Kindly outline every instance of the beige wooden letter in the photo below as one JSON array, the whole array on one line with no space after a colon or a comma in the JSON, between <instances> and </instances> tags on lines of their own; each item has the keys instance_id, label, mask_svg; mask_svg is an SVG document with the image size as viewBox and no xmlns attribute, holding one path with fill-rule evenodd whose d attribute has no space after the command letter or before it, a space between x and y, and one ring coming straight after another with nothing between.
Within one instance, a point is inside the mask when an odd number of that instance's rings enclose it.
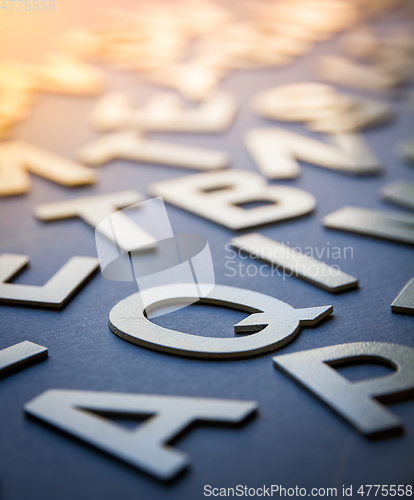
<instances>
[{"instance_id":1,"label":"beige wooden letter","mask_svg":"<svg viewBox=\"0 0 414 500\"><path fill-rule=\"evenodd\" d=\"M63 185L72 186L95 183L98 176L93 170L72 161L36 147L19 141L13 141L4 143L0 145L0 196L22 194L29 191L31 186L28 171Z\"/></svg>"},{"instance_id":2,"label":"beige wooden letter","mask_svg":"<svg viewBox=\"0 0 414 500\"><path fill-rule=\"evenodd\" d=\"M359 175L375 174L381 171L380 163L361 135L354 133L330 135L331 145L279 128L261 128L248 130L245 137L245 144L261 172L270 179L287 178L293 178L299 176L300 170L297 160L305 161L326 168L350 174Z\"/></svg>"},{"instance_id":3,"label":"beige wooden letter","mask_svg":"<svg viewBox=\"0 0 414 500\"><path fill-rule=\"evenodd\" d=\"M265 181L260 175L250 172L238 170L229 170L215 173L204 173L152 184L149 190L153 196L161 196L168 202L234 230L247 228L267 223L275 222L300 216L312 211L316 205L316 199L309 193L300 189L284 186L267 185ZM268 205L251 209L245 209L240 205L258 201L270 202Z\"/></svg>"},{"instance_id":4,"label":"beige wooden letter","mask_svg":"<svg viewBox=\"0 0 414 500\"><path fill-rule=\"evenodd\" d=\"M136 191L124 191L114 193L89 197L72 199L59 202L39 205L35 208L34 213L37 218L46 221L56 220L74 217L79 217L117 245L122 251L127 252L148 245L155 245L155 239L139 226L130 219L121 211L116 210L138 203L142 200L142 195ZM105 219L107 219L105 223L99 224Z\"/></svg>"},{"instance_id":5,"label":"beige wooden letter","mask_svg":"<svg viewBox=\"0 0 414 500\"><path fill-rule=\"evenodd\" d=\"M125 131L105 135L81 149L79 156L84 163L94 166L98 166L118 158L135 161L200 170L210 170L224 168L228 166L230 160L228 154L224 152L210 149L193 147L185 145L150 140L135 132Z\"/></svg>"}]
</instances>

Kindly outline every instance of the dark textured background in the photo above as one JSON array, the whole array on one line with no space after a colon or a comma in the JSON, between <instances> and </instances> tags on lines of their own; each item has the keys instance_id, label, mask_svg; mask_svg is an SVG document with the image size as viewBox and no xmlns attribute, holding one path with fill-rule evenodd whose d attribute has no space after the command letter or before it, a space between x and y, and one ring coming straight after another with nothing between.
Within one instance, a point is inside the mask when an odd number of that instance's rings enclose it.
<instances>
[{"instance_id":1,"label":"dark textured background","mask_svg":"<svg viewBox=\"0 0 414 500\"><path fill-rule=\"evenodd\" d=\"M273 367L272 353L247 360L213 361L180 358L137 347L116 337L107 326L109 310L120 300L136 290L136 284L110 282L98 274L60 311L1 305L0 349L27 339L49 348L49 359L0 380L0 497L5 500L178 499L203 499L203 486L228 487L240 484L252 487L275 484L305 487L338 487L365 484L412 484L414 479L414 400L389 406L404 421L406 432L401 437L371 442L361 436L326 407ZM295 278L226 276L226 245L236 233L169 205L168 212L175 233L200 233L208 238L213 257L217 283L242 287L275 296L296 307L333 304L335 315L315 328L304 328L294 342L276 352L282 354L334 344L359 341L381 341L413 346L414 317L392 314L389 305L414 272L413 248L403 245L322 228L321 218L344 205L399 210L380 201L379 188L395 179L414 179L414 169L399 159L394 149L400 140L413 136L414 117L403 92L399 99L390 100L398 116L394 124L363 133L387 169L382 176L365 178L349 177L311 165L303 165L301 178L280 183L311 191L319 203L313 215L259 229L263 235L300 247L353 247L354 258L340 261L326 259L327 264L339 263L342 270L360 279L360 289L334 296ZM192 457L189 471L166 486L107 455L24 416L22 404L50 388L148 393L256 400L260 406L258 416L241 428L197 427L174 444ZM134 188L145 194L150 183L192 173L179 169L116 161L100 169L100 181L95 187L65 188L32 175L33 189L28 195L1 199L0 251L30 255L30 266L14 282L42 285L73 255L95 256L94 231L79 219L42 223L31 215L35 204ZM283 69L260 71L241 71L224 80L222 87L238 94L242 107L231 130L218 136L156 134L156 138L229 151L235 169L257 171L241 140L246 128L273 124L252 114L249 104L252 95L275 84L313 80L315 57L339 51L339 38L318 45L313 52ZM95 99L41 95L28 122L17 130L15 136L74 159L76 150L95 137L88 121ZM4 33L3 55L35 59L61 29L89 22L103 2L57 4L59 18L45 12L20 24L17 16ZM234 323L245 317L242 313L219 308L193 306L157 320L159 324L193 333L232 337ZM108 71L108 88L129 90L135 96L137 105L157 90L132 75ZM350 378L384 374L387 370L375 367L346 370ZM395 14L375 23L383 33L401 25L401 17ZM302 124L277 124L302 134L308 133ZM260 262L244 261L259 268ZM34 34L44 27L42 37Z\"/></svg>"}]
</instances>

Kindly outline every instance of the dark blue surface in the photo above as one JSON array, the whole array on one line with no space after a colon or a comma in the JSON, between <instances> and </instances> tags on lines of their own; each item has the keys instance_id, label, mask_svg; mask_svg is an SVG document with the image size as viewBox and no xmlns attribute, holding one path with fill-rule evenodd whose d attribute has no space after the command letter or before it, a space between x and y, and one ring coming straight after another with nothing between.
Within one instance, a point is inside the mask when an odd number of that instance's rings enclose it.
<instances>
[{"instance_id":1,"label":"dark blue surface","mask_svg":"<svg viewBox=\"0 0 414 500\"><path fill-rule=\"evenodd\" d=\"M34 500L203 499L203 485L228 487L240 484L252 487L275 484L306 487L338 487L365 484L412 484L414 480L414 400L389 406L404 421L406 432L400 437L372 442L361 436L326 407L273 367L272 353L247 360L214 361L186 359L140 348L119 339L107 326L109 310L120 300L136 290L136 284L109 282L98 273L60 312L1 305L0 349L27 339L49 348L49 359L0 380L0 497L5 500ZM298 179L280 183L302 188L314 194L319 205L313 215L259 229L260 233L293 246L309 247L353 247L353 259L322 259L359 278L361 289L333 296L293 277L228 277L226 244L237 233L168 205L169 218L176 233L197 233L207 237L212 251L217 283L242 287L275 296L296 307L333 304L335 315L315 328L304 328L294 342L276 352L280 354L347 342L368 341L392 342L414 347L414 317L392 314L389 305L414 272L413 247L325 229L321 223L322 217L345 205L398 210L380 201L379 188L395 179L414 179L414 169L400 160L394 150L399 141L413 136L414 116L405 99L391 101L397 115L395 124L363 133L387 169L381 177L354 178L302 163L302 175ZM257 418L238 428L199 426L174 444L192 457L190 470L167 486L88 446L24 416L22 405L50 388L148 393L255 400L260 404ZM145 194L150 183L191 174L185 170L116 161L100 169L100 183L93 187L68 189L32 175L33 189L29 195L0 200L1 220L1 252L29 254L30 266L14 282L42 285L73 255L95 256L94 231L79 219L43 223L33 218L32 208L40 203L134 188ZM226 79L222 87L237 93L242 106L232 129L219 136L156 135L166 140L230 151L235 169L258 171L242 143L243 132L250 127L274 124L251 114L249 103L252 95L273 85L312 80L315 57L339 51L338 39L322 44L289 67L276 70L239 72ZM88 123L94 100L52 96L41 98L26 127L15 136L72 158L78 148L95 137ZM233 325L243 317L242 313L213 307L193 306L157 320L158 324L199 334L233 336ZM157 89L141 84L125 74L107 73L112 88L132 91L138 104ZM279 124L287 129L308 134L303 124ZM262 263L235 258L251 265L250 273ZM383 373L368 366L362 376ZM384 31L397 22L393 20L380 24Z\"/></svg>"}]
</instances>

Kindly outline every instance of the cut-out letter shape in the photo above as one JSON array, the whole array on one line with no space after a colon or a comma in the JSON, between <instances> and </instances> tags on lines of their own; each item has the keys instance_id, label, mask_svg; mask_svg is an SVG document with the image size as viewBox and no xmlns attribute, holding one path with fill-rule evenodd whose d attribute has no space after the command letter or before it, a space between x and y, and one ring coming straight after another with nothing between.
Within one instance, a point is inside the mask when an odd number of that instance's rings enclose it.
<instances>
[{"instance_id":1,"label":"cut-out letter shape","mask_svg":"<svg viewBox=\"0 0 414 500\"><path fill-rule=\"evenodd\" d=\"M86 63L79 58L56 52L46 54L43 64L36 68L37 72L37 83L40 90L46 92L53 92L79 96L99 94L102 90L104 81L102 72L95 67Z\"/></svg>"},{"instance_id":2,"label":"cut-out letter shape","mask_svg":"<svg viewBox=\"0 0 414 500\"><path fill-rule=\"evenodd\" d=\"M206 421L230 423L241 423L258 408L256 402L169 396L62 390L49 390L27 403L24 407L25 412L62 430L100 449L161 480L170 480L189 465L189 459L186 454L167 444L191 424L200 421ZM129 430L101 416L93 415L93 411L106 414L137 416L147 415L151 418L138 425L137 429Z\"/></svg>"},{"instance_id":3,"label":"cut-out letter shape","mask_svg":"<svg viewBox=\"0 0 414 500\"><path fill-rule=\"evenodd\" d=\"M380 67L363 65L343 57L335 56L326 56L319 59L318 72L320 77L324 80L332 83L354 87L373 91L388 92L397 87L401 82L401 77L397 75L393 75Z\"/></svg>"},{"instance_id":4,"label":"cut-out letter shape","mask_svg":"<svg viewBox=\"0 0 414 500\"><path fill-rule=\"evenodd\" d=\"M7 283L10 280L21 270L27 265L29 260L27 256L12 254L2 254L0 257L0 302L41 307L60 308L74 295L99 267L99 263L98 259L90 257L82 257L78 256L72 257L44 286L37 286Z\"/></svg>"},{"instance_id":5,"label":"cut-out letter shape","mask_svg":"<svg viewBox=\"0 0 414 500\"><path fill-rule=\"evenodd\" d=\"M0 350L0 376L2 376L11 370L23 368L30 364L47 358L48 354L48 349L44 347L28 341L24 341L4 349Z\"/></svg>"},{"instance_id":6,"label":"cut-out letter shape","mask_svg":"<svg viewBox=\"0 0 414 500\"><path fill-rule=\"evenodd\" d=\"M273 358L275 366L291 377L330 407L362 433L369 436L373 436L392 431L400 431L403 425L399 418L383 406L379 401L391 401L414 395L414 348L389 343L371 342L359 342L331 346L277 356ZM391 365L396 370L392 375L352 383L335 370L335 365L359 361L376 361Z\"/></svg>"},{"instance_id":7,"label":"cut-out letter shape","mask_svg":"<svg viewBox=\"0 0 414 500\"><path fill-rule=\"evenodd\" d=\"M226 130L234 119L238 106L235 97L231 94L224 92L217 92L208 98L195 109L183 107L182 99L174 94L166 93L156 94L141 108L135 109L126 94L114 93L104 96L97 104L94 116L94 122L99 130L108 131L123 128L130 128L145 131L192 133L217 133Z\"/></svg>"},{"instance_id":8,"label":"cut-out letter shape","mask_svg":"<svg viewBox=\"0 0 414 500\"><path fill-rule=\"evenodd\" d=\"M373 127L388 123L394 119L395 114L392 108L389 104L380 101L363 98L354 98L349 97L348 100L355 103L347 112L338 113L325 116L321 113L321 116L307 122L307 126L310 131L333 134L337 133L356 132L364 128Z\"/></svg>"},{"instance_id":9,"label":"cut-out letter shape","mask_svg":"<svg viewBox=\"0 0 414 500\"><path fill-rule=\"evenodd\" d=\"M203 100L215 92L221 79L226 72L224 68L212 65L207 65L189 61L190 62L179 63L168 65L167 67L155 68L144 73L146 79L150 82L155 84L173 88L187 99L197 101Z\"/></svg>"},{"instance_id":10,"label":"cut-out letter shape","mask_svg":"<svg viewBox=\"0 0 414 500\"><path fill-rule=\"evenodd\" d=\"M89 165L98 166L119 158L133 161L200 170L214 170L228 167L230 160L228 154L224 152L210 149L192 147L186 145L156 141L148 139L136 132L124 131L106 135L89 144L82 148L79 154L81 161Z\"/></svg>"},{"instance_id":11,"label":"cut-out letter shape","mask_svg":"<svg viewBox=\"0 0 414 500\"><path fill-rule=\"evenodd\" d=\"M94 184L97 180L97 174L91 169L83 166L75 162L28 144L18 141L13 141L0 144L0 196L22 194L29 191L31 185L28 171L58 183L68 186L75 186L87 184Z\"/></svg>"},{"instance_id":12,"label":"cut-out letter shape","mask_svg":"<svg viewBox=\"0 0 414 500\"><path fill-rule=\"evenodd\" d=\"M44 221L48 221L74 217L79 217L94 228L98 228L101 234L117 245L122 251L127 252L142 246L155 244L155 239L147 232L129 218L121 211L116 210L129 206L142 201L142 195L136 191L123 191L120 192L90 197L80 198L53 203L39 205L35 208L34 213L37 218ZM106 223L100 224L104 219L108 219Z\"/></svg>"},{"instance_id":13,"label":"cut-out letter shape","mask_svg":"<svg viewBox=\"0 0 414 500\"><path fill-rule=\"evenodd\" d=\"M363 175L378 173L381 169L379 161L361 135L354 133L330 135L331 144L323 143L299 134L278 128L261 128L248 130L245 137L245 144L262 174L271 179L292 178L299 176L300 170L297 160L305 161L326 168L350 174Z\"/></svg>"},{"instance_id":14,"label":"cut-out letter shape","mask_svg":"<svg viewBox=\"0 0 414 500\"><path fill-rule=\"evenodd\" d=\"M358 60L374 60L381 48L382 40L380 39L372 28L366 25L360 25L346 33L342 39L342 47L348 56Z\"/></svg>"},{"instance_id":15,"label":"cut-out letter shape","mask_svg":"<svg viewBox=\"0 0 414 500\"><path fill-rule=\"evenodd\" d=\"M278 349L294 339L302 326L313 326L332 313L334 308L330 305L310 308L296 309L284 302L273 297L249 290L221 285L216 285L208 295L199 299L199 303L223 306L247 312L251 315L234 326L235 333L244 335L231 338L213 338L189 334L161 327L151 322L147 316L160 307L173 305L183 300L188 301L192 298L199 298L192 283L181 285L165 285L146 290L145 307L139 291L122 300L112 308L109 318L109 326L116 335L132 343L160 351L185 356L207 358L232 358L253 356Z\"/></svg>"},{"instance_id":16,"label":"cut-out letter shape","mask_svg":"<svg viewBox=\"0 0 414 500\"><path fill-rule=\"evenodd\" d=\"M382 188L382 196L385 201L395 204L399 205L407 209L414 210L414 182L410 182L405 180L398 180L389 184L388 184Z\"/></svg>"},{"instance_id":17,"label":"cut-out letter shape","mask_svg":"<svg viewBox=\"0 0 414 500\"><path fill-rule=\"evenodd\" d=\"M196 214L235 230L242 229L301 216L312 211L316 205L316 200L311 194L301 189L284 186L267 185L266 181L256 173L238 170L230 170L228 171L198 174L157 183L150 185L150 191L153 196L162 196L164 200ZM245 210L241 205L258 201L269 202L268 205Z\"/></svg>"},{"instance_id":18,"label":"cut-out letter shape","mask_svg":"<svg viewBox=\"0 0 414 500\"><path fill-rule=\"evenodd\" d=\"M304 121L310 130L326 133L342 133L356 131L372 126L388 122L393 118L394 114L392 107L385 103L380 101L343 94L339 92L332 86L320 83L308 82L277 86L261 92L253 98L253 109L259 115L276 120L289 121Z\"/></svg>"},{"instance_id":19,"label":"cut-out letter shape","mask_svg":"<svg viewBox=\"0 0 414 500\"><path fill-rule=\"evenodd\" d=\"M400 292L391 305L391 310L397 313L410 314L414 315L414 278L411 278Z\"/></svg>"},{"instance_id":20,"label":"cut-out letter shape","mask_svg":"<svg viewBox=\"0 0 414 500\"><path fill-rule=\"evenodd\" d=\"M303 279L330 292L335 293L357 287L359 282L356 278L340 271L338 268L332 267L309 256L295 249L257 233L251 233L231 239L232 245L242 251L247 253L253 258L258 258L290 272Z\"/></svg>"},{"instance_id":21,"label":"cut-out letter shape","mask_svg":"<svg viewBox=\"0 0 414 500\"><path fill-rule=\"evenodd\" d=\"M404 142L401 146L401 151L404 158L409 161L413 162L414 160L414 141L412 140L410 141Z\"/></svg>"},{"instance_id":22,"label":"cut-out letter shape","mask_svg":"<svg viewBox=\"0 0 414 500\"><path fill-rule=\"evenodd\" d=\"M252 101L253 110L259 115L276 120L289 121L304 121L306 122L340 113L344 114L353 104L349 97L341 94L332 86L323 83L309 82L302 82L293 84L281 85L264 90L255 95Z\"/></svg>"},{"instance_id":23,"label":"cut-out letter shape","mask_svg":"<svg viewBox=\"0 0 414 500\"><path fill-rule=\"evenodd\" d=\"M375 210L346 206L324 217L323 222L324 226L335 229L352 232L369 236L410 244L414 244L414 215L409 214Z\"/></svg>"}]
</instances>

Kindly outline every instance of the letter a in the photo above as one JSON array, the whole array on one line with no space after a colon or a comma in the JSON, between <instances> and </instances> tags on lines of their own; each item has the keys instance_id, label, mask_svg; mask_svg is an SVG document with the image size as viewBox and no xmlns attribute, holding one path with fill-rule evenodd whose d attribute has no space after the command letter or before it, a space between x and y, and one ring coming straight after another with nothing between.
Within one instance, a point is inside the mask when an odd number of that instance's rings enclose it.
<instances>
[{"instance_id":1,"label":"letter a","mask_svg":"<svg viewBox=\"0 0 414 500\"><path fill-rule=\"evenodd\" d=\"M152 395L128 394L101 392L60 390L51 390L45 392L25 405L24 410L28 413L97 447L162 480L170 480L188 465L189 461L185 454L167 445L168 442L195 421L213 421L239 423L256 410L257 406L255 402ZM110 414L147 415L151 417L139 425L137 429L131 431L100 416L90 414L95 411Z\"/></svg>"}]
</instances>

